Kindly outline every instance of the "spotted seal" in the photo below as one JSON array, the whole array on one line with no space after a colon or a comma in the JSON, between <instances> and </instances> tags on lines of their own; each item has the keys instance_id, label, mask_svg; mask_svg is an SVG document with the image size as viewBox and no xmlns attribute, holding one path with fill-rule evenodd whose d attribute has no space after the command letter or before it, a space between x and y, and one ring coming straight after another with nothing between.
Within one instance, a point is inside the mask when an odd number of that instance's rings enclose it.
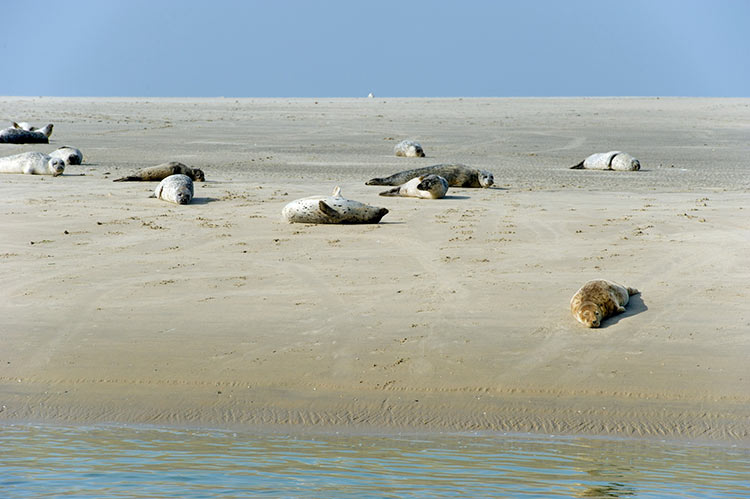
<instances>
[{"instance_id":1,"label":"spotted seal","mask_svg":"<svg viewBox=\"0 0 750 499\"><path fill-rule=\"evenodd\" d=\"M487 171L469 167L462 164L439 164L400 172L384 178L374 178L367 181L365 185L390 185L397 186L403 184L416 177L432 174L438 175L446 179L450 187L491 187L494 183L494 178L493 174Z\"/></svg>"},{"instance_id":2,"label":"spotted seal","mask_svg":"<svg viewBox=\"0 0 750 499\"><path fill-rule=\"evenodd\" d=\"M0 143L26 144L27 143L49 143L49 136L52 134L53 124L49 124L41 129L35 129L29 130L13 127L11 127L0 130Z\"/></svg>"},{"instance_id":3,"label":"spotted seal","mask_svg":"<svg viewBox=\"0 0 750 499\"><path fill-rule=\"evenodd\" d=\"M76 148L69 146L62 146L49 153L49 156L61 159L65 162L66 165L78 165L82 164L83 160L83 156L80 150Z\"/></svg>"},{"instance_id":4,"label":"spotted seal","mask_svg":"<svg viewBox=\"0 0 750 499\"><path fill-rule=\"evenodd\" d=\"M0 158L0 173L17 173L37 175L47 175L58 176L63 173L65 166L64 161L58 158L54 158L41 152L26 152L10 156Z\"/></svg>"},{"instance_id":5,"label":"spotted seal","mask_svg":"<svg viewBox=\"0 0 750 499\"><path fill-rule=\"evenodd\" d=\"M186 175L195 181L204 181L205 177L204 172L199 169L189 167L181 163L172 161L154 166L140 169L130 175L113 180L114 182L131 181L160 181L171 175L180 174Z\"/></svg>"},{"instance_id":6,"label":"spotted seal","mask_svg":"<svg viewBox=\"0 0 750 499\"><path fill-rule=\"evenodd\" d=\"M394 151L396 156L405 157L425 157L424 151L421 145L417 142L409 140L403 140L394 147Z\"/></svg>"},{"instance_id":7,"label":"spotted seal","mask_svg":"<svg viewBox=\"0 0 750 499\"><path fill-rule=\"evenodd\" d=\"M629 301L629 296L640 293L637 289L628 287L603 279L596 279L586 283L575 293L570 302L571 311L576 319L587 327L593 328L600 327L601 321L606 318L625 311L625 307Z\"/></svg>"},{"instance_id":8,"label":"spotted seal","mask_svg":"<svg viewBox=\"0 0 750 499\"><path fill-rule=\"evenodd\" d=\"M589 156L586 159L575 165L570 167L570 169L614 170L617 171L639 171L641 166L640 162L629 154L619 151L612 151L604 153L596 153Z\"/></svg>"},{"instance_id":9,"label":"spotted seal","mask_svg":"<svg viewBox=\"0 0 750 499\"><path fill-rule=\"evenodd\" d=\"M436 199L443 198L447 193L449 186L447 180L439 175L431 174L414 178L402 185L380 193L381 196L390 196L413 197L427 199Z\"/></svg>"},{"instance_id":10,"label":"spotted seal","mask_svg":"<svg viewBox=\"0 0 750 499\"><path fill-rule=\"evenodd\" d=\"M165 178L159 183L151 197L178 204L189 204L192 200L194 193L194 188L193 181L189 176L182 174L175 174Z\"/></svg>"},{"instance_id":11,"label":"spotted seal","mask_svg":"<svg viewBox=\"0 0 750 499\"><path fill-rule=\"evenodd\" d=\"M313 196L295 200L287 204L282 210L283 217L290 223L328 224L352 224L377 223L388 213L388 209L373 206L344 198L341 194L341 190L339 186L335 187L331 196Z\"/></svg>"}]
</instances>

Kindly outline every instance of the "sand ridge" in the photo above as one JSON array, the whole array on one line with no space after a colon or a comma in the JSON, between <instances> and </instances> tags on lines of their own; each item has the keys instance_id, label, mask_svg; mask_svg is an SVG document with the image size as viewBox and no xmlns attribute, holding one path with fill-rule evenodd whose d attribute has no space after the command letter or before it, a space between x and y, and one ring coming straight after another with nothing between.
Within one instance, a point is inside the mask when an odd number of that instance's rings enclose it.
<instances>
[{"instance_id":1,"label":"sand ridge","mask_svg":"<svg viewBox=\"0 0 750 499\"><path fill-rule=\"evenodd\" d=\"M0 419L102 421L220 425L286 424L587 433L748 439L749 313L747 289L749 228L746 126L750 101L725 99L431 99L244 100L2 98L7 119L56 123L48 150L67 143L83 150L86 162L55 179L16 175L0 176L0 276L2 288L0 335ZM432 201L378 197L379 188L363 185L368 178L441 162L459 162L494 172L495 189L450 189L445 199ZM338 184L349 198L388 207L390 212L375 226L315 226L283 222L279 211L291 199L328 192ZM624 312L594 331L581 327L569 313L568 300L585 280L601 276L641 289ZM203 169L208 182L197 183L194 204L173 207L148 198L155 183L112 183L135 169L172 160ZM616 147L641 159L641 172L572 171L567 168L591 153ZM407 135L426 145L428 158L393 158L393 145ZM47 148L1 145L0 155Z\"/></svg>"}]
</instances>

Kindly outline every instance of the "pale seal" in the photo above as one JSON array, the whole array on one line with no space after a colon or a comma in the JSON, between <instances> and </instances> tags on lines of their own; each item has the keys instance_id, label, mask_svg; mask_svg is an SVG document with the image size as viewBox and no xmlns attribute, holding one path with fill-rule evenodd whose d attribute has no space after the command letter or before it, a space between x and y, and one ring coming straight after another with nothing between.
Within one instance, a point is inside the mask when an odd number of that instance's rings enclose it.
<instances>
[{"instance_id":1,"label":"pale seal","mask_svg":"<svg viewBox=\"0 0 750 499\"><path fill-rule=\"evenodd\" d=\"M443 198L447 193L449 186L446 179L438 175L431 174L414 178L398 187L380 193L381 196L390 196L413 197L427 199L436 199Z\"/></svg>"},{"instance_id":2,"label":"pale seal","mask_svg":"<svg viewBox=\"0 0 750 499\"><path fill-rule=\"evenodd\" d=\"M57 149L49 153L49 156L61 159L65 162L66 165L78 165L82 164L83 160L83 156L80 150L76 148L69 146L62 146Z\"/></svg>"},{"instance_id":3,"label":"pale seal","mask_svg":"<svg viewBox=\"0 0 750 499\"><path fill-rule=\"evenodd\" d=\"M15 144L36 143L49 143L49 137L53 128L53 124L47 124L43 129L26 130L21 128L11 127L0 130L0 143L11 143Z\"/></svg>"},{"instance_id":4,"label":"pale seal","mask_svg":"<svg viewBox=\"0 0 750 499\"><path fill-rule=\"evenodd\" d=\"M35 131L43 133L48 137L52 134L53 125L49 124L42 128L41 129L31 125L26 122L17 123L12 121L12 128L19 129L27 131Z\"/></svg>"},{"instance_id":5,"label":"pale seal","mask_svg":"<svg viewBox=\"0 0 750 499\"><path fill-rule=\"evenodd\" d=\"M494 178L493 174L487 171L469 167L462 164L439 164L400 172L384 178L373 178L366 182L366 185L390 185L397 186L403 184L416 177L432 174L438 175L446 179L450 187L491 187L494 183Z\"/></svg>"},{"instance_id":6,"label":"pale seal","mask_svg":"<svg viewBox=\"0 0 750 499\"><path fill-rule=\"evenodd\" d=\"M570 302L571 311L576 319L587 327L594 328L599 327L602 320L615 314L624 312L630 296L639 293L637 289L626 287L604 279L588 281L575 293Z\"/></svg>"},{"instance_id":7,"label":"pale seal","mask_svg":"<svg viewBox=\"0 0 750 499\"><path fill-rule=\"evenodd\" d=\"M26 152L10 156L0 158L0 173L17 173L37 175L48 175L57 176L63 173L65 166L64 161L58 158L54 158L41 152Z\"/></svg>"},{"instance_id":8,"label":"pale seal","mask_svg":"<svg viewBox=\"0 0 750 499\"><path fill-rule=\"evenodd\" d=\"M388 213L387 209L369 205L342 197L340 187L336 186L331 196L314 196L295 200L287 204L282 210L282 214L287 221L291 223L328 224L350 224L377 223Z\"/></svg>"},{"instance_id":9,"label":"pale seal","mask_svg":"<svg viewBox=\"0 0 750 499\"><path fill-rule=\"evenodd\" d=\"M192 200L194 193L194 188L192 179L186 175L182 174L175 174L167 177L159 183L151 197L178 204L189 204Z\"/></svg>"},{"instance_id":10,"label":"pale seal","mask_svg":"<svg viewBox=\"0 0 750 499\"><path fill-rule=\"evenodd\" d=\"M394 151L396 156L405 157L425 157L425 154L421 145L415 141L407 140L403 140L394 147Z\"/></svg>"},{"instance_id":11,"label":"pale seal","mask_svg":"<svg viewBox=\"0 0 750 499\"><path fill-rule=\"evenodd\" d=\"M640 162L629 154L619 151L611 151L604 153L596 153L589 156L581 162L569 168L572 169L612 170L620 171L636 171L640 170Z\"/></svg>"},{"instance_id":12,"label":"pale seal","mask_svg":"<svg viewBox=\"0 0 750 499\"><path fill-rule=\"evenodd\" d=\"M172 162L163 163L155 166L143 168L138 170L131 175L113 180L114 182L129 181L159 181L164 179L171 175L182 174L187 176L196 181L204 181L205 177L204 172L199 169L189 167L181 163L172 161Z\"/></svg>"}]
</instances>

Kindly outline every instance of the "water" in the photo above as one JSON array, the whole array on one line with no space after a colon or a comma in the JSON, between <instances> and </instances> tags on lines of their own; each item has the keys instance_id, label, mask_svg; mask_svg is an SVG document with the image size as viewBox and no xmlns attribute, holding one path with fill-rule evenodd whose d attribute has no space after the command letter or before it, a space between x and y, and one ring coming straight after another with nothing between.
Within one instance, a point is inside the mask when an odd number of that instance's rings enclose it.
<instances>
[{"instance_id":1,"label":"water","mask_svg":"<svg viewBox=\"0 0 750 499\"><path fill-rule=\"evenodd\" d=\"M78 427L12 425L0 427L0 498L80 497L179 498L290 497L339 498L395 497L655 497L750 497L750 449L745 447L583 437L549 437L476 434L355 435L301 433L294 435L204 430L119 427L108 426Z\"/></svg>"}]
</instances>

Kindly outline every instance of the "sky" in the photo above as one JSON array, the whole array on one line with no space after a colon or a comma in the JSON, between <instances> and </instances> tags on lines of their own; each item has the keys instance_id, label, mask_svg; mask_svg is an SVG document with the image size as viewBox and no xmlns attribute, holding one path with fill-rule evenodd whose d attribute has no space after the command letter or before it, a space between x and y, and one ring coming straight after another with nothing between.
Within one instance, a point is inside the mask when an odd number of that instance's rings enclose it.
<instances>
[{"instance_id":1,"label":"sky","mask_svg":"<svg viewBox=\"0 0 750 499\"><path fill-rule=\"evenodd\" d=\"M265 1L193 0L0 0L0 96L236 97L365 97L370 91L379 97L671 96L750 97L750 0L578 0L458 1L269 0Z\"/></svg>"}]
</instances>

